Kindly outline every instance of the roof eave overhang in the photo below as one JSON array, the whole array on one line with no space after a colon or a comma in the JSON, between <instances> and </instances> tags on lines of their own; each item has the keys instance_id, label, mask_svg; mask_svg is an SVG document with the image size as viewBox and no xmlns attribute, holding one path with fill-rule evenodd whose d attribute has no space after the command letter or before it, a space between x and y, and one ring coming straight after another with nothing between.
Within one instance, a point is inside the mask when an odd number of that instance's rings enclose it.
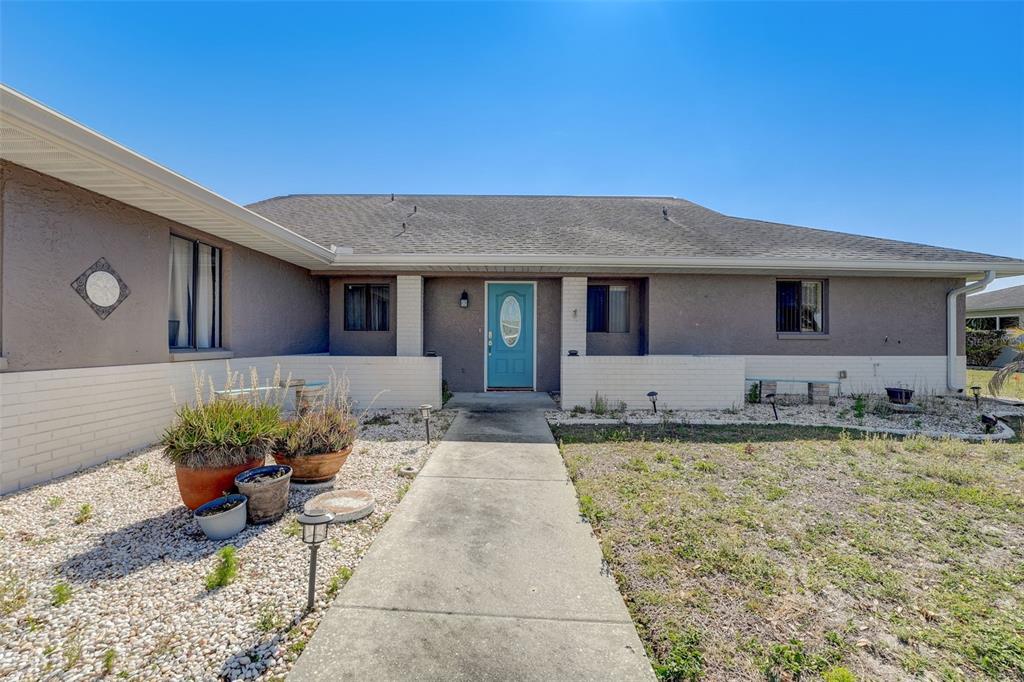
<instances>
[{"instance_id":1,"label":"roof eave overhang","mask_svg":"<svg viewBox=\"0 0 1024 682\"><path fill-rule=\"evenodd\" d=\"M237 204L89 129L0 83L0 158L54 177L174 221L308 268L324 267L334 261L335 252Z\"/></svg>"},{"instance_id":2,"label":"roof eave overhang","mask_svg":"<svg viewBox=\"0 0 1024 682\"><path fill-rule=\"evenodd\" d=\"M717 258L578 256L468 254L408 255L344 255L338 254L331 267L317 270L318 274L329 274L350 271L509 271L570 273L635 272L780 273L827 273L886 276L918 276L980 278L987 270L995 270L999 277L1024 275L1024 262L923 261L858 260L750 258Z\"/></svg>"}]
</instances>

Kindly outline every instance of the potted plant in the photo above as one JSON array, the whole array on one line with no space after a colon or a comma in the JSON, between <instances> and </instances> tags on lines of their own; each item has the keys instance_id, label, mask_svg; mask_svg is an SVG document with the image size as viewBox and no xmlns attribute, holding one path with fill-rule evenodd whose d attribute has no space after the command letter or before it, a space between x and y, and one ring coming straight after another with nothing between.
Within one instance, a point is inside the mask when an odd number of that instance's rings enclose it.
<instances>
[{"instance_id":1,"label":"potted plant","mask_svg":"<svg viewBox=\"0 0 1024 682\"><path fill-rule=\"evenodd\" d=\"M239 491L248 498L248 518L251 523L257 524L273 522L282 517L287 507L292 468L284 465L270 465L253 468L236 475L234 482Z\"/></svg>"},{"instance_id":2,"label":"potted plant","mask_svg":"<svg viewBox=\"0 0 1024 682\"><path fill-rule=\"evenodd\" d=\"M350 405L343 393L335 386L292 420L284 423L281 435L273 454L275 460L280 464L288 465L293 468L292 480L298 483L315 483L327 481L335 476L351 452L357 429L357 421L352 414Z\"/></svg>"},{"instance_id":3,"label":"potted plant","mask_svg":"<svg viewBox=\"0 0 1024 682\"><path fill-rule=\"evenodd\" d=\"M262 465L273 448L279 433L280 407L275 404L263 404L241 400L212 400L205 402L200 399L194 405L186 405L177 409L175 421L164 434L161 442L165 447L165 455L174 464L181 498L185 505L193 510L231 490L236 476L243 471Z\"/></svg>"},{"instance_id":4,"label":"potted plant","mask_svg":"<svg viewBox=\"0 0 1024 682\"><path fill-rule=\"evenodd\" d=\"M205 534L211 540L220 540L232 537L244 529L246 522L247 499L245 495L239 494L226 494L197 507L192 514Z\"/></svg>"}]
</instances>

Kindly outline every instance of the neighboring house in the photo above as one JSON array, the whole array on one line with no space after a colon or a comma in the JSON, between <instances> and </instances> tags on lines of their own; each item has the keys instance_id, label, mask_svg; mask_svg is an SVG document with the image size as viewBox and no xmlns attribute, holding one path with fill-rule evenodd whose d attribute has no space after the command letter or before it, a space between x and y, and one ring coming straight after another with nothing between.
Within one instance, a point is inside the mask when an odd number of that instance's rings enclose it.
<instances>
[{"instance_id":1,"label":"neighboring house","mask_svg":"<svg viewBox=\"0 0 1024 682\"><path fill-rule=\"evenodd\" d=\"M173 414L168 384L182 401L192 395L193 368L222 382L228 357L239 370L253 365L267 378L275 369L308 380L344 375L359 406L409 406L440 402L443 379L454 392L499 389L560 391L564 406L588 405L595 395L645 408L649 391L658 391L660 407L719 408L741 403L749 379L790 380L779 389L806 392L808 381L833 382L832 391L876 391L895 383L937 392L962 390L965 378L963 296L966 281L1024 274L1024 262L1009 258L726 216L682 199L656 197L296 195L239 206L7 88L0 91L0 245L0 450L0 489L6 492L154 442Z\"/></svg>"},{"instance_id":2,"label":"neighboring house","mask_svg":"<svg viewBox=\"0 0 1024 682\"><path fill-rule=\"evenodd\" d=\"M966 310L967 326L978 329L996 330L1020 328L1024 315L1024 284L999 290L967 296Z\"/></svg>"},{"instance_id":3,"label":"neighboring house","mask_svg":"<svg viewBox=\"0 0 1024 682\"><path fill-rule=\"evenodd\" d=\"M966 306L966 323L969 328L985 330L1007 330L1007 338L1019 343L1024 337L1022 330L1022 321L1024 321L1024 284L990 292L968 296ZM1018 353L1017 345L1013 344L1003 349L989 366L999 368L1014 360Z\"/></svg>"}]
</instances>

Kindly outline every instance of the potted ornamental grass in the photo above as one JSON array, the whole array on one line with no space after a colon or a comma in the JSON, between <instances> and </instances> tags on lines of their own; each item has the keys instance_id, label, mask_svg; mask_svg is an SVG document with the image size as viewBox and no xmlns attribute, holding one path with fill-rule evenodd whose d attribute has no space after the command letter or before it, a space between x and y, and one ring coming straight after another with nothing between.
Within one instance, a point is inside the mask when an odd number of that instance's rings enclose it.
<instances>
[{"instance_id":1,"label":"potted ornamental grass","mask_svg":"<svg viewBox=\"0 0 1024 682\"><path fill-rule=\"evenodd\" d=\"M177 409L174 421L164 434L160 443L165 447L165 456L174 465L181 499L188 508L193 510L232 491L235 485L235 477L242 472L264 464L267 455L271 453L280 434L280 406L276 394L269 397L266 391L247 388L229 371L229 378L223 391L213 391L212 382L207 396L202 395L203 378L197 378L196 400ZM249 387L259 387L258 379L253 371Z\"/></svg>"},{"instance_id":2,"label":"potted ornamental grass","mask_svg":"<svg viewBox=\"0 0 1024 682\"><path fill-rule=\"evenodd\" d=\"M351 452L357 431L357 419L353 416L350 403L343 385L335 379L331 381L328 389L311 404L302 409L293 419L285 422L273 453L276 463L292 467L292 481L299 483L318 483L328 481L335 476Z\"/></svg>"}]
</instances>

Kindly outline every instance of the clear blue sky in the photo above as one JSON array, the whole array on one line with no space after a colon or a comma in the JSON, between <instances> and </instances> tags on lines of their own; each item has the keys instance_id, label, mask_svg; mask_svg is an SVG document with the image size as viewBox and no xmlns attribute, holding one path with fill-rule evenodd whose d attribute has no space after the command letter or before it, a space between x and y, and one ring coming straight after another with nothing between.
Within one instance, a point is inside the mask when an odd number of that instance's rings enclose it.
<instances>
[{"instance_id":1,"label":"clear blue sky","mask_svg":"<svg viewBox=\"0 0 1024 682\"><path fill-rule=\"evenodd\" d=\"M6 83L155 160L243 204L278 194L319 192L643 194L682 196L725 213L1024 257L1024 3L425 4L5 3L1 7L0 77Z\"/></svg>"}]
</instances>

